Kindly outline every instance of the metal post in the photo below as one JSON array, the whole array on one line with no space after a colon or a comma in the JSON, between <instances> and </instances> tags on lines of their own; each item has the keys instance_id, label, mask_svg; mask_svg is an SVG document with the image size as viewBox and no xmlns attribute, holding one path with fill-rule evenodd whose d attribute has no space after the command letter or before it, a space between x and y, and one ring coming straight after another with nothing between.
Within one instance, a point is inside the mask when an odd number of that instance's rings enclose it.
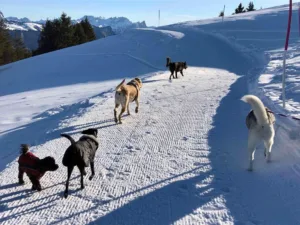
<instances>
[{"instance_id":1,"label":"metal post","mask_svg":"<svg viewBox=\"0 0 300 225\"><path fill-rule=\"evenodd\" d=\"M158 12L158 26L160 26L160 9Z\"/></svg>"},{"instance_id":2,"label":"metal post","mask_svg":"<svg viewBox=\"0 0 300 225\"><path fill-rule=\"evenodd\" d=\"M223 10L222 23L224 21L225 11L225 4Z\"/></svg>"}]
</instances>

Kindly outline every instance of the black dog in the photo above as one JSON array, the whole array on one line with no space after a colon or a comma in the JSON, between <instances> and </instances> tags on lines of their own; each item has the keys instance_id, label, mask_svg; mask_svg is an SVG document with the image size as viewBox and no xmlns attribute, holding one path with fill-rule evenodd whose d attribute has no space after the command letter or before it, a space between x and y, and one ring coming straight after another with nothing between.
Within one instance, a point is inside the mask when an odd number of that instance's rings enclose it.
<instances>
[{"instance_id":1,"label":"black dog","mask_svg":"<svg viewBox=\"0 0 300 225\"><path fill-rule=\"evenodd\" d=\"M171 77L175 78L174 76L174 71L177 79L178 78L177 76L177 72L180 72L182 76L184 76L183 73L183 69L187 69L187 63L185 62L171 62L171 60L168 56L167 58L167 62L166 67L169 67L169 69L171 73L169 80L170 79L171 81Z\"/></svg>"},{"instance_id":2,"label":"black dog","mask_svg":"<svg viewBox=\"0 0 300 225\"><path fill-rule=\"evenodd\" d=\"M98 133L97 129L88 129L83 131L82 132L83 136L76 142L72 137L66 134L61 134L61 136L65 137L71 141L71 146L69 146L64 155L62 161L63 165L68 168L68 175L66 183L66 188L64 194L65 198L69 197L68 196L68 192L69 180L74 167L77 166L79 169L81 176L81 189L84 189L83 176L86 175L85 167L91 166L91 170L92 174L89 178L91 181L95 174L94 167L94 159L96 151L98 148L99 144L96 138Z\"/></svg>"},{"instance_id":3,"label":"black dog","mask_svg":"<svg viewBox=\"0 0 300 225\"><path fill-rule=\"evenodd\" d=\"M32 190L36 190L40 191L42 190L40 182L41 177L48 171L53 171L57 170L59 166L55 163L55 159L54 158L49 156L42 159L40 159L33 154L34 153L29 152L29 146L25 144L21 144L21 154L18 160L19 166L19 172L18 174L19 184L23 184L25 183L23 179L24 173L26 173L30 180L32 184Z\"/></svg>"}]
</instances>

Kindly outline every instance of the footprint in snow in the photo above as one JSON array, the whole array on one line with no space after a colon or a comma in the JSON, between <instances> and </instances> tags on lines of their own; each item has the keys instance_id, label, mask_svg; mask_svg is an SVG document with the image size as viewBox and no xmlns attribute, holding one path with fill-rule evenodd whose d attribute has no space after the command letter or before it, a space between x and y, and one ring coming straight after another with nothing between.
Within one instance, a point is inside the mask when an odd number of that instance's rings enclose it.
<instances>
[{"instance_id":1,"label":"footprint in snow","mask_svg":"<svg viewBox=\"0 0 300 225\"><path fill-rule=\"evenodd\" d=\"M106 177L110 177L110 178L114 177L114 174L113 173L110 173L106 174Z\"/></svg>"},{"instance_id":2,"label":"footprint in snow","mask_svg":"<svg viewBox=\"0 0 300 225\"><path fill-rule=\"evenodd\" d=\"M132 148L133 150L133 146L131 145L127 145L126 148L131 150Z\"/></svg>"}]
</instances>

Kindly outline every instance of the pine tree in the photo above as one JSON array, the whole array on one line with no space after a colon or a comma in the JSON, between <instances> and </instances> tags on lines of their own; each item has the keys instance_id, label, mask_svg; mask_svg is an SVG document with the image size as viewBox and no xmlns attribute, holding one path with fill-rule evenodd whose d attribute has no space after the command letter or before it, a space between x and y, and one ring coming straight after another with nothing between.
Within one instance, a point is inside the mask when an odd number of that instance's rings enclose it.
<instances>
[{"instance_id":1,"label":"pine tree","mask_svg":"<svg viewBox=\"0 0 300 225\"><path fill-rule=\"evenodd\" d=\"M0 65L3 65L14 61L14 51L10 37L8 32L6 29L6 27L3 14L0 11Z\"/></svg>"},{"instance_id":2,"label":"pine tree","mask_svg":"<svg viewBox=\"0 0 300 225\"><path fill-rule=\"evenodd\" d=\"M55 30L55 21L53 21L47 20L40 34L40 36L38 42L38 48L36 52L34 53L39 54L41 54L49 52L56 50L55 42L57 42L55 33L59 31L58 30L57 26ZM58 24L58 21L57 22Z\"/></svg>"},{"instance_id":3,"label":"pine tree","mask_svg":"<svg viewBox=\"0 0 300 225\"><path fill-rule=\"evenodd\" d=\"M240 3L238 7L238 8L235 9L235 14L244 13L245 11L244 6L243 8L242 3Z\"/></svg>"},{"instance_id":4,"label":"pine tree","mask_svg":"<svg viewBox=\"0 0 300 225\"><path fill-rule=\"evenodd\" d=\"M96 40L96 36L94 32L94 30L92 26L89 22L86 16L85 18L83 21L82 20L80 24L81 24L84 30L84 32L87 38L87 41L91 41Z\"/></svg>"},{"instance_id":5,"label":"pine tree","mask_svg":"<svg viewBox=\"0 0 300 225\"><path fill-rule=\"evenodd\" d=\"M15 61L27 58L31 56L32 55L30 51L30 50L25 47L24 40L21 38L23 37L22 32L19 37L14 37L16 38L12 40L12 44L14 49L14 57L13 61Z\"/></svg>"},{"instance_id":6,"label":"pine tree","mask_svg":"<svg viewBox=\"0 0 300 225\"><path fill-rule=\"evenodd\" d=\"M249 2L249 4L247 9L248 13L250 11L255 11L256 9L254 7L254 3L253 2Z\"/></svg>"},{"instance_id":7,"label":"pine tree","mask_svg":"<svg viewBox=\"0 0 300 225\"><path fill-rule=\"evenodd\" d=\"M74 45L81 44L87 42L87 37L81 24L82 23L77 23L79 24L74 25L74 38L73 43Z\"/></svg>"},{"instance_id":8,"label":"pine tree","mask_svg":"<svg viewBox=\"0 0 300 225\"><path fill-rule=\"evenodd\" d=\"M66 17L68 16L64 13L63 13L58 21L59 22L54 24L58 26L58 32L56 33L58 41L55 43L56 47L56 49L60 49L68 47L73 45L73 31L74 31L72 26L71 19L70 17Z\"/></svg>"},{"instance_id":9,"label":"pine tree","mask_svg":"<svg viewBox=\"0 0 300 225\"><path fill-rule=\"evenodd\" d=\"M72 46L75 45L84 43L90 41L95 40L96 38L93 27L92 27L87 18L78 24L72 25L71 19L64 12L59 19L55 19L52 21L47 20L40 34L39 41L38 40L39 45L38 49L32 52L33 55L41 54Z\"/></svg>"},{"instance_id":10,"label":"pine tree","mask_svg":"<svg viewBox=\"0 0 300 225\"><path fill-rule=\"evenodd\" d=\"M0 65L2 65L32 56L31 55L30 51L26 48L22 39L22 36L16 37L13 40L10 36L6 28L3 14L0 11Z\"/></svg>"}]
</instances>

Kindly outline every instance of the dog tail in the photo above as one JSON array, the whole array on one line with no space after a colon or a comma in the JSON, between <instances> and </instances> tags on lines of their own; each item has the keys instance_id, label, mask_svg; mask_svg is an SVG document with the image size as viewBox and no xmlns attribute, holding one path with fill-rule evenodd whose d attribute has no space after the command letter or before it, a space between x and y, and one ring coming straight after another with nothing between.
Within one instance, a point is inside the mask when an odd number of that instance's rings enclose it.
<instances>
[{"instance_id":1,"label":"dog tail","mask_svg":"<svg viewBox=\"0 0 300 225\"><path fill-rule=\"evenodd\" d=\"M259 125L263 125L267 123L268 123L268 115L267 115L265 107L262 101L257 97L253 95L246 95L242 97L241 100L251 105L251 107L253 110L255 116Z\"/></svg>"},{"instance_id":2,"label":"dog tail","mask_svg":"<svg viewBox=\"0 0 300 225\"><path fill-rule=\"evenodd\" d=\"M125 82L125 78L116 88L115 90L118 91L120 88L121 90L123 85Z\"/></svg>"},{"instance_id":3,"label":"dog tail","mask_svg":"<svg viewBox=\"0 0 300 225\"><path fill-rule=\"evenodd\" d=\"M61 134L61 136L67 138L71 143L72 144L76 143L75 142L75 141L70 135L66 134Z\"/></svg>"},{"instance_id":4,"label":"dog tail","mask_svg":"<svg viewBox=\"0 0 300 225\"><path fill-rule=\"evenodd\" d=\"M20 154L26 154L29 150L29 145L27 144L21 144L20 149Z\"/></svg>"},{"instance_id":5,"label":"dog tail","mask_svg":"<svg viewBox=\"0 0 300 225\"><path fill-rule=\"evenodd\" d=\"M169 57L167 57L166 60L167 60L166 67L168 67L169 66L171 62L171 58Z\"/></svg>"}]
</instances>

